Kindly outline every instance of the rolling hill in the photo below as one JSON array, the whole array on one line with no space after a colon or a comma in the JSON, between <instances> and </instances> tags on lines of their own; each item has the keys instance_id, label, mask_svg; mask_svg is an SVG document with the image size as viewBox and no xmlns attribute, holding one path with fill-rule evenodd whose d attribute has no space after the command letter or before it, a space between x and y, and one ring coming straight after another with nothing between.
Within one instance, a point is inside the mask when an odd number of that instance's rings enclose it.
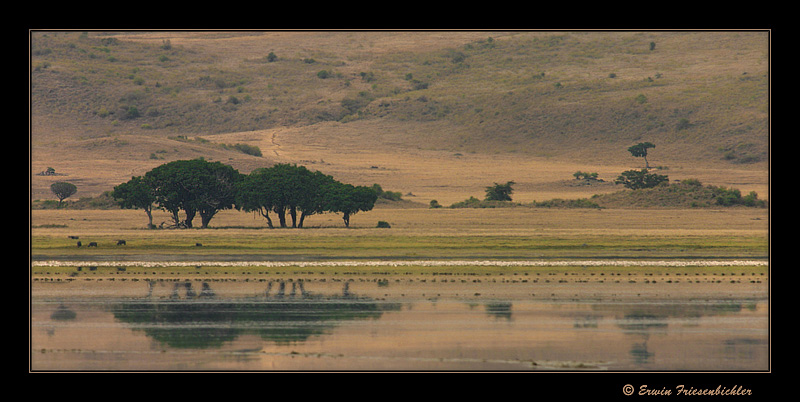
<instances>
[{"instance_id":1,"label":"rolling hill","mask_svg":"<svg viewBox=\"0 0 800 402\"><path fill-rule=\"evenodd\" d=\"M78 185L76 197L93 196L169 160L202 157L230 164L243 172L278 162L299 163L355 184L379 184L425 203L434 198L443 204L483 195L483 188L493 182L515 181L517 198L534 199L585 197L594 193L617 191L615 187L572 186L569 180L575 171L591 171L610 181L622 170L643 167L643 160L632 157L626 148L643 140L657 144L648 157L650 165L661 167L671 179L696 178L707 184L737 187L768 200L769 124L769 32L759 31L599 31L482 32L476 31L197 31L123 32L33 31L30 38L31 199L50 199L49 184L60 179ZM235 144L258 147L262 156L240 152ZM37 175L49 167L55 168L56 176Z\"/></svg>"}]
</instances>

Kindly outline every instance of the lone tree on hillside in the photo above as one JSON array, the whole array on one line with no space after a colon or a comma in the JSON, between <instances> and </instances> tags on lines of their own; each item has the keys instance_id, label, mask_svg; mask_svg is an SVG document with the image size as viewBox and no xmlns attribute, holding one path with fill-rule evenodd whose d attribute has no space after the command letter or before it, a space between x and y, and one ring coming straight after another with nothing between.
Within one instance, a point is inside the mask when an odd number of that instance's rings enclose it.
<instances>
[{"instance_id":1,"label":"lone tree on hillside","mask_svg":"<svg viewBox=\"0 0 800 402\"><path fill-rule=\"evenodd\" d=\"M514 192L512 186L516 183L512 181L508 181L507 183L503 184L494 183L494 186L486 187L486 194L485 201L511 201L512 199L510 195Z\"/></svg>"},{"instance_id":2,"label":"lone tree on hillside","mask_svg":"<svg viewBox=\"0 0 800 402\"><path fill-rule=\"evenodd\" d=\"M156 200L152 187L140 176L136 176L131 178L128 182L115 186L112 192L112 196L123 209L143 209L147 215L149 220L148 224L148 228L153 228L152 217L152 210L153 204Z\"/></svg>"},{"instance_id":3,"label":"lone tree on hillside","mask_svg":"<svg viewBox=\"0 0 800 402\"><path fill-rule=\"evenodd\" d=\"M639 143L628 148L628 151L635 157L643 157L645 161L647 170L650 168L647 160L648 148L655 148L655 144L648 142L642 142L644 143Z\"/></svg>"},{"instance_id":4,"label":"lone tree on hillside","mask_svg":"<svg viewBox=\"0 0 800 402\"><path fill-rule=\"evenodd\" d=\"M50 185L51 192L53 192L59 200L58 207L59 209L62 205L62 201L69 197L77 192L77 188L74 184L66 182L56 182Z\"/></svg>"}]
</instances>

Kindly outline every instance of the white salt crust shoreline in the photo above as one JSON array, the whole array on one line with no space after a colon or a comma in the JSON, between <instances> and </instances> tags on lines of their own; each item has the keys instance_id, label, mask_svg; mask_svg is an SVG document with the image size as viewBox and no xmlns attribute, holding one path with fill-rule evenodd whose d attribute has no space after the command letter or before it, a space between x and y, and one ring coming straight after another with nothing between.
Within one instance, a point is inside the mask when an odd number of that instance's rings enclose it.
<instances>
[{"instance_id":1,"label":"white salt crust shoreline","mask_svg":"<svg viewBox=\"0 0 800 402\"><path fill-rule=\"evenodd\" d=\"M519 261L485 260L465 260L451 261L426 260L422 261L198 261L194 262L188 261L117 261L31 261L32 267L69 267L80 266L113 267L194 267L198 266L211 267L263 267L267 268L298 267L392 267L414 266L435 267L462 266L513 267L606 266L631 267L713 267L736 266L768 266L768 261L758 260L695 260L691 261L665 260L644 261L640 260L580 260L546 261L531 260Z\"/></svg>"}]
</instances>

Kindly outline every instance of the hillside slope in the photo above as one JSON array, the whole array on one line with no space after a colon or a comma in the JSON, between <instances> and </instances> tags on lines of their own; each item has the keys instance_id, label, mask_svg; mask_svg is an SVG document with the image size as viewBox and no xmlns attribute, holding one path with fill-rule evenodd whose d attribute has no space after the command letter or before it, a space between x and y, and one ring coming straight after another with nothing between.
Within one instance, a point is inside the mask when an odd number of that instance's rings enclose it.
<instances>
[{"instance_id":1,"label":"hillside slope","mask_svg":"<svg viewBox=\"0 0 800 402\"><path fill-rule=\"evenodd\" d=\"M421 174L437 176L414 191L435 199L435 189L450 188L453 201L462 199L494 181L516 180L522 193L542 199L545 184L560 182L576 170L593 170L609 176L642 163L625 150L636 142L649 141L657 145L648 158L651 165L668 167L674 173L721 185L744 184L763 193L766 183L769 136L769 35L765 32L121 32L42 32L31 34L31 142L32 198L46 198L49 179L34 175L50 166L83 184L83 195L96 194L168 160L198 156L229 163L243 171L281 161L308 164L355 181L381 181L385 188L409 191ZM253 157L218 145L244 143L262 147L263 157ZM535 173L518 173L521 161L538 162ZM433 160L447 160L449 165L418 167Z\"/></svg>"}]
</instances>

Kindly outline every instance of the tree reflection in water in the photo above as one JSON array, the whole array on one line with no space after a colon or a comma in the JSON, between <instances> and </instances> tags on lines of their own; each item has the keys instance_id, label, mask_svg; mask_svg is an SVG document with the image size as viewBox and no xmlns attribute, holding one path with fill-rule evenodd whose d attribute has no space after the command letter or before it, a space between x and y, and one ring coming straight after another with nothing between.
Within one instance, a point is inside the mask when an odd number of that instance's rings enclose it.
<instances>
[{"instance_id":1,"label":"tree reflection in water","mask_svg":"<svg viewBox=\"0 0 800 402\"><path fill-rule=\"evenodd\" d=\"M229 299L219 298L207 282L202 283L200 293L193 289L191 282L176 283L168 299L153 299L151 291L146 298L118 303L112 307L112 312L117 320L131 325L132 329L142 331L155 340L174 348L216 348L245 334L255 334L266 340L281 344L306 341L309 337L327 333L344 321L380 318L384 311L399 310L400 305L393 303L380 303L372 299L352 295L346 285L341 295L321 296L306 291L302 282L292 282L291 291L286 295L286 281L277 281L277 291L272 295L273 282L269 283L263 297Z\"/></svg>"}]
</instances>

